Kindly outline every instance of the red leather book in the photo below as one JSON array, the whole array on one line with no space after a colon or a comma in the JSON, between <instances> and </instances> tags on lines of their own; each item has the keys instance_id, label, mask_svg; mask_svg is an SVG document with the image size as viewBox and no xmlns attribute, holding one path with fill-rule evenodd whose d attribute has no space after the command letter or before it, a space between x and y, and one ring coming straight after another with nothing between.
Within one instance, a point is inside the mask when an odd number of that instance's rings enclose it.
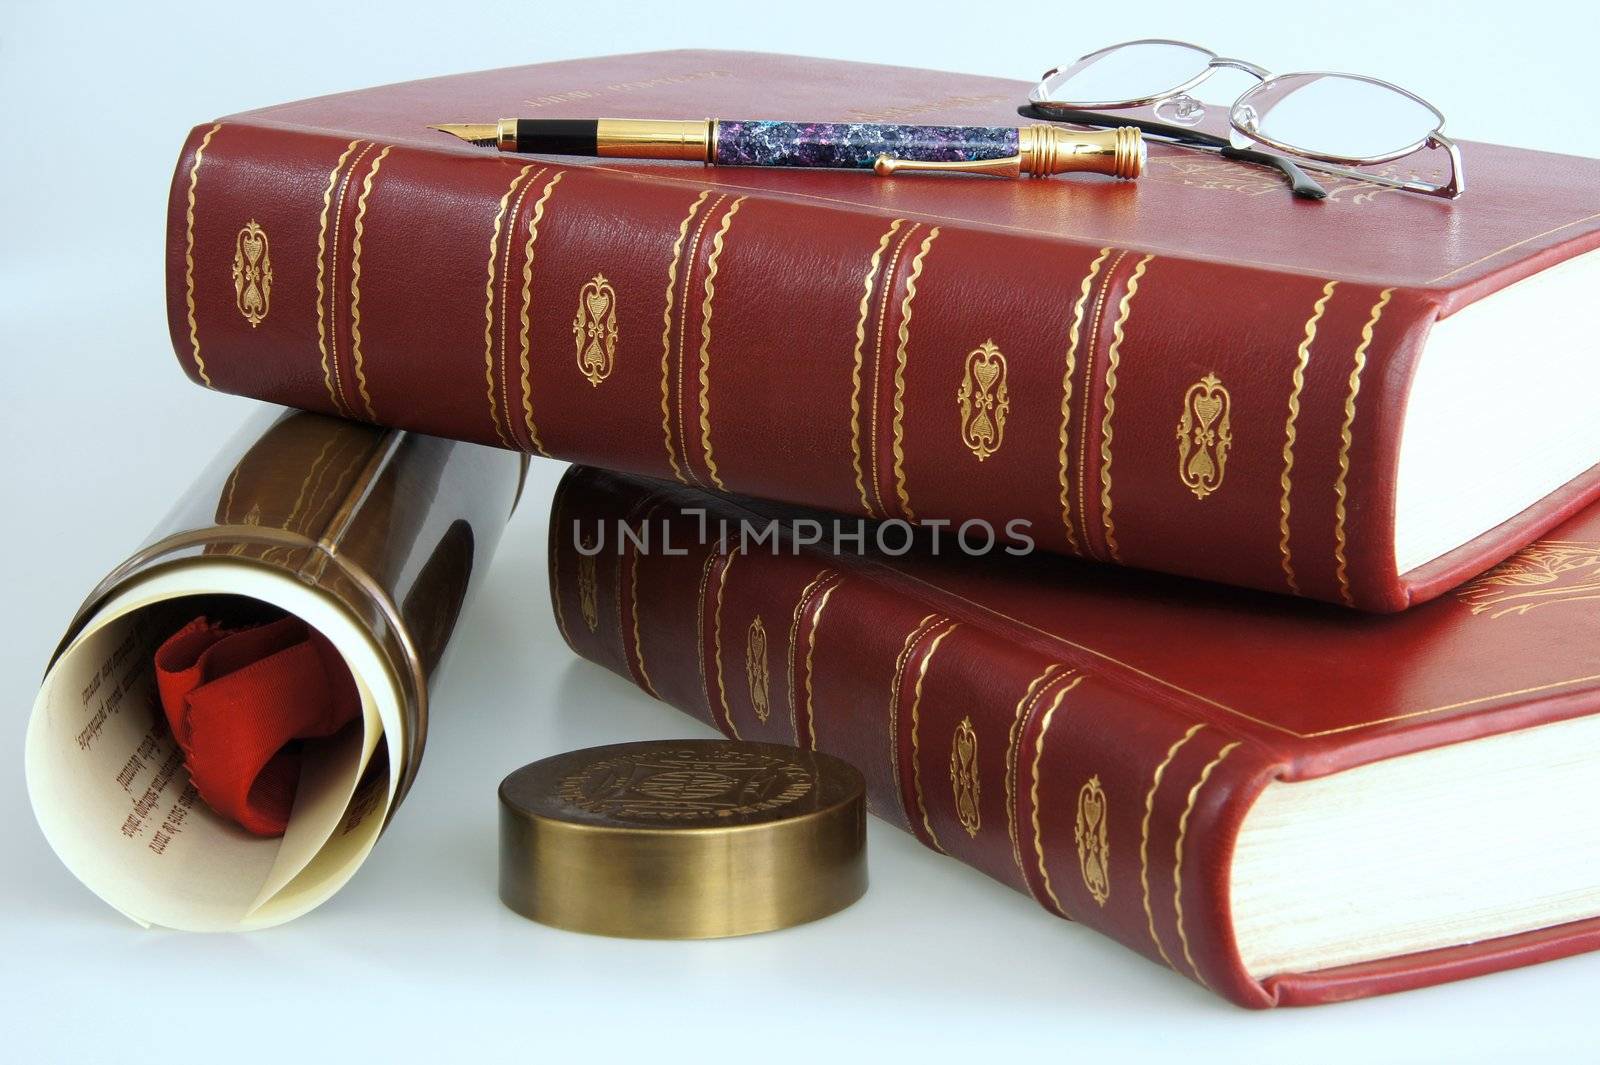
<instances>
[{"instance_id":1,"label":"red leather book","mask_svg":"<svg viewBox=\"0 0 1600 1065\"><path fill-rule=\"evenodd\" d=\"M309 409L769 498L884 518L1028 521L1028 536L1049 550L1387 611L1433 596L1501 559L1593 498L1600 479L1595 360L1577 357L1596 324L1589 293L1599 278L1600 162L1481 144L1464 145L1467 194L1452 202L1343 181L1319 204L1292 198L1275 171L1155 144L1139 182L1084 175L1030 181L699 166L672 162L503 156L426 128L432 123L517 117L701 117L1016 124L1026 82L784 56L688 51L587 59L448 77L275 106L196 126L177 164L169 207L167 273L171 337L186 373L209 387Z\"/></svg>"},{"instance_id":2,"label":"red leather book","mask_svg":"<svg viewBox=\"0 0 1600 1065\"><path fill-rule=\"evenodd\" d=\"M732 737L792 743L846 757L866 774L872 811L937 849L1241 1005L1310 1004L1395 991L1570 955L1600 946L1600 689L1593 650L1600 641L1600 508L1591 509L1460 591L1399 615L1380 616L1150 574L1126 573L1042 553L975 560L925 542L903 555L839 553L814 541L813 512L732 499L660 482L577 467L564 479L551 515L550 576L556 619L573 649Z\"/></svg>"}]
</instances>

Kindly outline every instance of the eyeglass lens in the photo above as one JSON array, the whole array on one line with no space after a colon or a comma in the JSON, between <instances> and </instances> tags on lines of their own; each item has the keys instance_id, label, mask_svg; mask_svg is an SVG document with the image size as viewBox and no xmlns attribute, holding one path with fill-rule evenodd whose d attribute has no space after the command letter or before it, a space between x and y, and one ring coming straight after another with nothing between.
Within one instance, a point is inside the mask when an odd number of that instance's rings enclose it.
<instances>
[{"instance_id":1,"label":"eyeglass lens","mask_svg":"<svg viewBox=\"0 0 1600 1065\"><path fill-rule=\"evenodd\" d=\"M1439 125L1439 117L1433 109L1390 86L1343 75L1296 74L1279 77L1242 97L1238 106L1254 111L1255 129L1266 138L1288 150L1355 161L1393 157L1419 146Z\"/></svg>"},{"instance_id":2,"label":"eyeglass lens","mask_svg":"<svg viewBox=\"0 0 1600 1065\"><path fill-rule=\"evenodd\" d=\"M1209 51L1176 42L1132 42L1082 59L1046 79L1044 87L1050 101L1070 106L1082 107L1146 99L1167 93L1203 74L1213 56Z\"/></svg>"}]
</instances>

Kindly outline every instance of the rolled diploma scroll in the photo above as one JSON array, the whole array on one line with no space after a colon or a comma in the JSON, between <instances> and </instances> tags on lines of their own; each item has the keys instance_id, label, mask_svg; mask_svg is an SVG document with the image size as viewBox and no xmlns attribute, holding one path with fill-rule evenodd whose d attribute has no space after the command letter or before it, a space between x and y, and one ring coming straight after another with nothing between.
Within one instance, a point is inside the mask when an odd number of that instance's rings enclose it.
<instances>
[{"instance_id":1,"label":"rolled diploma scroll","mask_svg":"<svg viewBox=\"0 0 1600 1065\"><path fill-rule=\"evenodd\" d=\"M526 460L509 452L301 413L267 412L232 440L147 542L91 592L56 651L32 709L25 746L27 785L35 815L50 844L72 872L106 902L141 924L189 930L244 930L274 925L303 914L335 893L363 862L415 777L427 732L430 689L463 607L487 566L520 490ZM254 836L209 810L191 784L157 697L152 655L163 640L192 617L259 613L273 608L295 615L329 639L349 666L361 697L362 719L327 740L304 741L300 779L287 829L278 840Z\"/></svg>"}]
</instances>

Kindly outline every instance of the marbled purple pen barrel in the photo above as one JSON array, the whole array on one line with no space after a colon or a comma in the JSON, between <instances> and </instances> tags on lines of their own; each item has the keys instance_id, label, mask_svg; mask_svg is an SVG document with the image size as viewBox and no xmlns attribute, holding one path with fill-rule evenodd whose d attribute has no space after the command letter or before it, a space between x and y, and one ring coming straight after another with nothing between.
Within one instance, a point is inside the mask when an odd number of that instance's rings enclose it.
<instances>
[{"instance_id":1,"label":"marbled purple pen barrel","mask_svg":"<svg viewBox=\"0 0 1600 1065\"><path fill-rule=\"evenodd\" d=\"M1019 131L1017 127L998 127L720 120L714 124L711 162L720 165L815 168L872 169L880 155L911 161L952 163L999 159L1019 154Z\"/></svg>"},{"instance_id":2,"label":"marbled purple pen barrel","mask_svg":"<svg viewBox=\"0 0 1600 1065\"><path fill-rule=\"evenodd\" d=\"M1132 127L1080 132L1046 124L1001 127L851 123L809 123L763 120L599 119L501 119L493 123L444 124L432 127L472 143L511 152L644 159L672 159L726 166L871 170L886 176L902 172L949 171L1015 178L1024 174L1040 177L1072 171L1098 172L1126 180L1140 176L1146 154L1138 129Z\"/></svg>"}]
</instances>

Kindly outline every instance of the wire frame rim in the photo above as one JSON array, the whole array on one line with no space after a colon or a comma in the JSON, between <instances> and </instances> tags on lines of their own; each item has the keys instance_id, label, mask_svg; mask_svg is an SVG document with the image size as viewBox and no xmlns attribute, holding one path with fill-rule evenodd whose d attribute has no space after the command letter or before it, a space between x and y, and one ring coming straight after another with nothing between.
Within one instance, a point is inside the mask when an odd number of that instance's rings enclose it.
<instances>
[{"instance_id":1,"label":"wire frame rim","mask_svg":"<svg viewBox=\"0 0 1600 1065\"><path fill-rule=\"evenodd\" d=\"M1191 42L1165 38L1143 38L1113 44L1085 54L1064 67L1059 67L1046 71L1029 95L1029 102L1047 111L1053 106L1072 110L1128 108L1144 106L1165 100L1183 93L1205 81L1216 72L1215 62L1219 57L1218 53ZM1155 44L1177 46L1199 53L1206 57L1206 64L1196 75L1177 85L1144 97L1119 101L1058 101L1050 99L1046 90L1048 80L1063 70L1122 49L1144 44Z\"/></svg>"},{"instance_id":2,"label":"wire frame rim","mask_svg":"<svg viewBox=\"0 0 1600 1065\"><path fill-rule=\"evenodd\" d=\"M1339 71L1313 70L1272 75L1248 89L1238 97L1229 109L1229 126L1252 141L1291 155L1322 162L1352 165L1369 165L1390 162L1413 154L1428 146L1433 137L1444 132L1445 117L1435 105L1411 91L1382 78ZM1361 155L1316 152L1269 136L1243 114L1253 98L1258 98L1276 84L1299 78L1307 79L1308 83L1323 78L1362 82L1390 90L1427 109L1435 118L1435 124L1415 141L1391 152Z\"/></svg>"}]
</instances>

